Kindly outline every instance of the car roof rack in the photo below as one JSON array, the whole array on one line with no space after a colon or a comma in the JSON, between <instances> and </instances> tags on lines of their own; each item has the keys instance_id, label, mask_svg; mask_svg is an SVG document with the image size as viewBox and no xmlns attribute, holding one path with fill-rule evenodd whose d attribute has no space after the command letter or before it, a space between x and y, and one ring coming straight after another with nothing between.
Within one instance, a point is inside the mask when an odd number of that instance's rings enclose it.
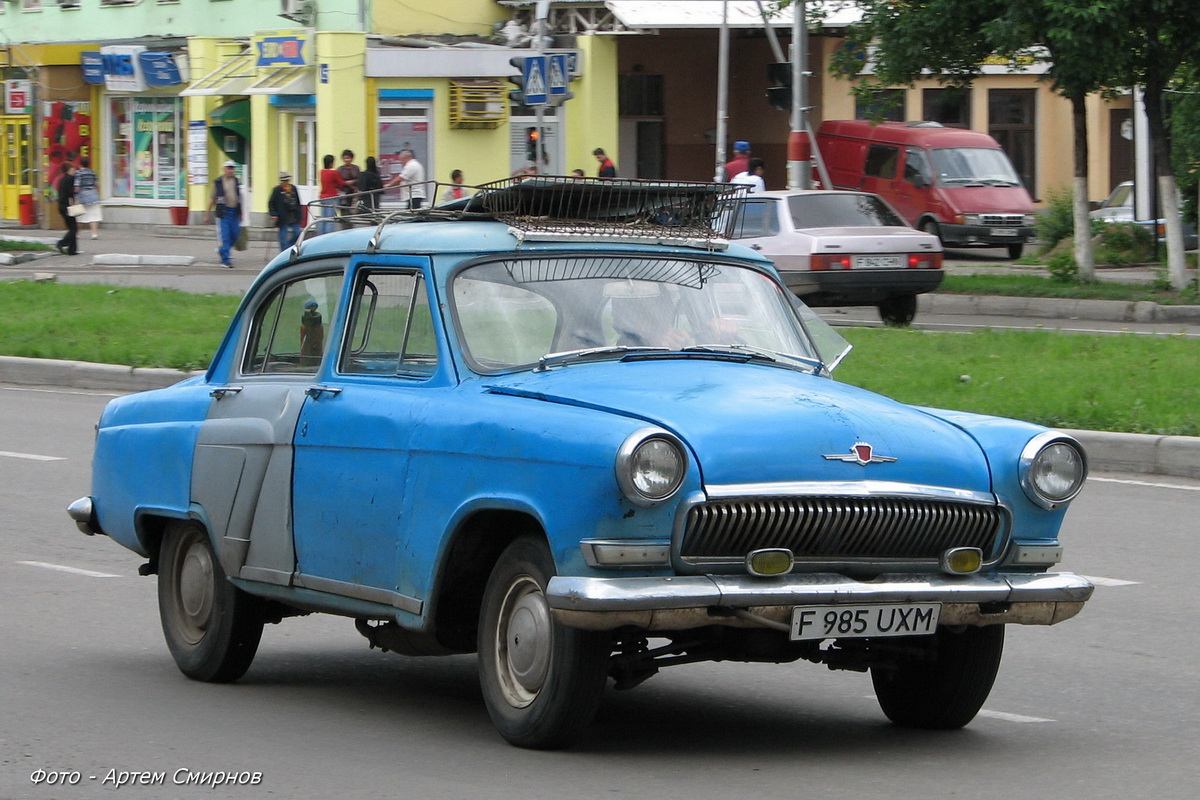
<instances>
[{"instance_id":1,"label":"car roof rack","mask_svg":"<svg viewBox=\"0 0 1200 800\"><path fill-rule=\"evenodd\" d=\"M430 181L425 183L427 197L438 197L447 188L458 186L472 192L468 197L442 205L413 209L379 208L372 195L381 195L382 189L343 195L337 197L339 213L337 217L320 217L324 208L320 200L308 203L310 221L289 251L289 261L298 258L303 245L322 223L346 227L374 226L375 230L366 249L374 255L388 224L412 221L484 219L505 222L518 241L614 241L691 246L712 250L725 249L740 216L740 208L751 187L737 184L633 179L611 179L525 175L474 186L453 185Z\"/></svg>"}]
</instances>

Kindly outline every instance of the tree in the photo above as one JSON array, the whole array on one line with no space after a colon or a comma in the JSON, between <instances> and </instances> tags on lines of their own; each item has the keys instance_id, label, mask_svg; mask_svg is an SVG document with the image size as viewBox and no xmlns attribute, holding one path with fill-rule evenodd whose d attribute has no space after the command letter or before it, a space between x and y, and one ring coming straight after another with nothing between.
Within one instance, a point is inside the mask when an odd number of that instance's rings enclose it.
<instances>
[{"instance_id":1,"label":"tree","mask_svg":"<svg viewBox=\"0 0 1200 800\"><path fill-rule=\"evenodd\" d=\"M863 21L850 32L851 48L874 46L874 78L866 82L872 85L910 84L931 72L947 85L967 86L979 75L985 59L998 55L1013 57L1021 53L1041 53L1048 66L1047 78L1055 90L1072 104L1074 168L1073 192L1075 256L1084 280L1095 277L1088 212L1086 95L1110 87L1129 69L1121 52L1108 45L1121 34L1120 20L1103 5L1090 0L1011 0L1000 5L989 0L865 0L859 3L864 12Z\"/></svg>"}]
</instances>

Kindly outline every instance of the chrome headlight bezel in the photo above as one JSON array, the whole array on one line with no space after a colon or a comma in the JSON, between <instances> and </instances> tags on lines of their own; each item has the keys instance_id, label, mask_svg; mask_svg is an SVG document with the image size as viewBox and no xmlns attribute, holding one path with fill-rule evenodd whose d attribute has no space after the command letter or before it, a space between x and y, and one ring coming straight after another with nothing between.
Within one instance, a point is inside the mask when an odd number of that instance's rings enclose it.
<instances>
[{"instance_id":1,"label":"chrome headlight bezel","mask_svg":"<svg viewBox=\"0 0 1200 800\"><path fill-rule=\"evenodd\" d=\"M1086 481L1088 470L1086 453L1080 443L1072 437L1053 431L1047 431L1031 439L1022 450L1019 461L1020 485L1029 499L1038 505L1049 510L1055 510L1068 503L1076 497ZM1050 491L1045 484L1043 469L1056 467L1048 461L1068 452L1064 447L1073 452L1073 456L1067 455L1067 462L1074 461L1075 467L1067 466L1073 474L1066 474L1066 487L1061 491Z\"/></svg>"},{"instance_id":2,"label":"chrome headlight bezel","mask_svg":"<svg viewBox=\"0 0 1200 800\"><path fill-rule=\"evenodd\" d=\"M676 494L682 485L688 469L686 449L678 437L661 428L643 428L629 435L618 450L615 463L616 478L623 495L632 502L643 507L650 507L666 501ZM649 455L644 448L654 448L660 453L673 454L674 465L672 478L659 489L648 488L644 475L639 474L645 467L645 456ZM664 445L670 450L661 450Z\"/></svg>"}]
</instances>

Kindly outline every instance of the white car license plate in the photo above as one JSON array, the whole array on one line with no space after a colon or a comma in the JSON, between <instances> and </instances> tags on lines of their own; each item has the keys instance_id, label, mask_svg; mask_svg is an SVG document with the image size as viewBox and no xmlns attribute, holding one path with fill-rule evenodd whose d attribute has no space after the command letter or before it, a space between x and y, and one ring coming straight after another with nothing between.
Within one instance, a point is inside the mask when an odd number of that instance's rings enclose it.
<instances>
[{"instance_id":1,"label":"white car license plate","mask_svg":"<svg viewBox=\"0 0 1200 800\"><path fill-rule=\"evenodd\" d=\"M792 609L791 640L880 637L931 634L936 631L941 603L908 603L904 604L880 604L845 606L799 606Z\"/></svg>"},{"instance_id":2,"label":"white car license plate","mask_svg":"<svg viewBox=\"0 0 1200 800\"><path fill-rule=\"evenodd\" d=\"M884 256L853 256L853 267L863 269L898 269L904 266L904 257L897 255L888 255Z\"/></svg>"},{"instance_id":3,"label":"white car license plate","mask_svg":"<svg viewBox=\"0 0 1200 800\"><path fill-rule=\"evenodd\" d=\"M992 228L990 231L990 235L994 237L1016 237L1020 231L1014 228Z\"/></svg>"}]
</instances>

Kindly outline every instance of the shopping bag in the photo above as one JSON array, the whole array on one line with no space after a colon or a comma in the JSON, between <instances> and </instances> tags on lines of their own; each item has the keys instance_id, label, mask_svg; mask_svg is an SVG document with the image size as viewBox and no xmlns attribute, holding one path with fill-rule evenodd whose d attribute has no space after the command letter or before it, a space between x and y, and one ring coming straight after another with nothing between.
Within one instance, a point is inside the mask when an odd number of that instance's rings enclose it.
<instances>
[{"instance_id":1,"label":"shopping bag","mask_svg":"<svg viewBox=\"0 0 1200 800\"><path fill-rule=\"evenodd\" d=\"M82 204L72 204L67 207L67 214L72 217L77 217L86 213L86 207Z\"/></svg>"},{"instance_id":2,"label":"shopping bag","mask_svg":"<svg viewBox=\"0 0 1200 800\"><path fill-rule=\"evenodd\" d=\"M242 227L233 248L239 251L245 251L248 246L248 228Z\"/></svg>"}]
</instances>

